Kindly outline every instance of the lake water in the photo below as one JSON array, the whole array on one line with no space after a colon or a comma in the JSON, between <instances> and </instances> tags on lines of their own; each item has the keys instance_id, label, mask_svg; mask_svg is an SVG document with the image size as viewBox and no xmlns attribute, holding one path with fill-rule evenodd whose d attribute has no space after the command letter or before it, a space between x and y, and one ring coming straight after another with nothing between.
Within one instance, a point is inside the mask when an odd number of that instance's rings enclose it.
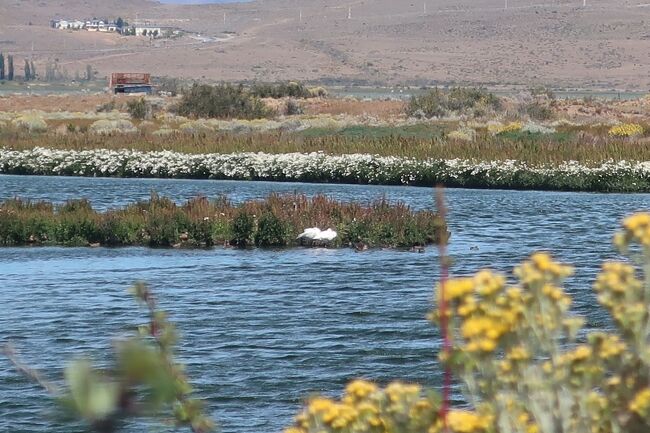
<instances>
[{"instance_id":1,"label":"lake water","mask_svg":"<svg viewBox=\"0 0 650 433\"><path fill-rule=\"evenodd\" d=\"M0 340L12 339L27 362L43 370L48 379L61 379L63 362L78 354L90 355L101 365L110 346L110 339L128 333L133 325L146 321L125 289L135 280L148 280L183 336L178 356L185 362L197 390L224 433L279 432L299 409L302 399L314 392L336 395L351 378L366 377L384 383L397 378L439 387L440 373L435 361L439 345L439 333L426 321L437 271L436 252L431 248L424 254L377 250L359 253L350 250L296 249L283 251L215 249L207 250L44 248L0 248ZM601 194L460 190L447 190L455 276L487 266L506 271L535 250L546 249L578 267L568 284L578 314L587 315L590 328L607 326L607 317L596 307L590 286L601 260L615 257L609 241L620 219L631 212L650 208L650 195ZM235 201L266 196L270 192L324 193L342 200L370 200L382 196L402 200L417 208L433 208L433 191L424 188L248 182L0 176L0 200L15 196L58 201L85 196L102 209L148 197L151 189L179 201L201 194L211 197L226 193ZM0 432L83 432L83 427L60 420L45 395L13 370L7 361L0 358ZM125 426L125 432L164 431L139 422Z\"/></svg>"}]
</instances>

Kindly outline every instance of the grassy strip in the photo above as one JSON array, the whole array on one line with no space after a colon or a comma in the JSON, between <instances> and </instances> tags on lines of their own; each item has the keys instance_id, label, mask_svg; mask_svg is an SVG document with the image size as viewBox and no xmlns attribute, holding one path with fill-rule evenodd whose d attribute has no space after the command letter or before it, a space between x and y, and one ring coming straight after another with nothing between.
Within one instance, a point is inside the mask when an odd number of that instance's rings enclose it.
<instances>
[{"instance_id":1,"label":"grassy strip","mask_svg":"<svg viewBox=\"0 0 650 433\"><path fill-rule=\"evenodd\" d=\"M554 134L535 134L524 132L511 133L494 136L483 129L478 130L474 141L450 140L444 136L456 128L456 124L444 124L406 126L393 128L385 127L356 126L335 130L313 128L298 132L272 131L241 134L225 132L177 133L165 136L158 136L144 132L128 134L99 135L88 133L77 133L60 136L53 134L30 134L0 130L0 143L14 150L28 150L38 147L63 150L132 149L145 152L165 150L191 154L256 152L277 153L305 153L321 151L333 155L364 153L383 156L392 156L422 159L473 159L485 161L513 159L535 165L568 161L577 161L584 164L597 164L609 160L650 161L650 150L645 137L635 138L615 138L607 135L607 127L590 127L585 130L570 126L559 128Z\"/></svg>"},{"instance_id":2,"label":"grassy strip","mask_svg":"<svg viewBox=\"0 0 650 433\"><path fill-rule=\"evenodd\" d=\"M37 148L30 151L11 151L0 148L0 173L15 174L166 178L256 180L431 186L439 184L452 187L614 192L650 192L650 162L617 162L611 161L595 166L583 165L574 161L536 166L513 160L478 162L474 160L417 159L390 157L361 154L333 156L320 153L269 154L264 153L214 154L194 155L170 152L149 152L96 150L88 151L61 151Z\"/></svg>"},{"instance_id":3,"label":"grassy strip","mask_svg":"<svg viewBox=\"0 0 650 433\"><path fill-rule=\"evenodd\" d=\"M149 200L101 213L94 210L87 200L74 200L58 206L48 202L32 202L14 199L0 203L0 245L64 245L68 246L101 245L105 246L208 247L215 245L273 247L290 247L302 244L297 237L307 227L332 228L338 232L338 237L326 246L334 247L357 246L407 248L435 243L441 219L431 211L413 211L403 203L390 203L383 198L367 205L339 202L323 196L309 198L304 195L271 195L265 199L234 205L225 196L212 201L202 197L194 198L179 206L168 199L153 194Z\"/></svg>"}]
</instances>

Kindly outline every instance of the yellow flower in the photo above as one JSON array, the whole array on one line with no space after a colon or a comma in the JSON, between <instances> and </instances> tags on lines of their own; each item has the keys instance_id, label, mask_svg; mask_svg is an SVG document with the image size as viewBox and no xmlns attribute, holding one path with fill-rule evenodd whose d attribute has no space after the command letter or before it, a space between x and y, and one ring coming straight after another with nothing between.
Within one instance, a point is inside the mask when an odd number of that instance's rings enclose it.
<instances>
[{"instance_id":1,"label":"yellow flower","mask_svg":"<svg viewBox=\"0 0 650 433\"><path fill-rule=\"evenodd\" d=\"M613 137L630 137L642 135L644 133L644 129L641 125L632 123L628 123L624 124L618 125L612 127L609 131L609 135Z\"/></svg>"},{"instance_id":2,"label":"yellow flower","mask_svg":"<svg viewBox=\"0 0 650 433\"><path fill-rule=\"evenodd\" d=\"M444 294L446 300L453 300L461 298L466 295L472 293L474 290L474 282L472 278L456 278L448 280L444 287ZM442 287L438 286L439 293L442 293Z\"/></svg>"},{"instance_id":3,"label":"yellow flower","mask_svg":"<svg viewBox=\"0 0 650 433\"><path fill-rule=\"evenodd\" d=\"M371 394L377 391L377 387L372 383L367 381L361 380L355 380L349 384L346 388L346 393L350 396L355 400L361 400L367 397Z\"/></svg>"},{"instance_id":4,"label":"yellow flower","mask_svg":"<svg viewBox=\"0 0 650 433\"><path fill-rule=\"evenodd\" d=\"M572 351L567 353L562 356L562 362L578 362L587 360L592 354L592 350L589 346L581 345L577 347Z\"/></svg>"},{"instance_id":5,"label":"yellow flower","mask_svg":"<svg viewBox=\"0 0 650 433\"><path fill-rule=\"evenodd\" d=\"M630 411L634 412L644 417L650 407L650 388L645 388L637 393L629 404Z\"/></svg>"},{"instance_id":6,"label":"yellow flower","mask_svg":"<svg viewBox=\"0 0 650 433\"><path fill-rule=\"evenodd\" d=\"M482 432L489 428L489 421L487 418L472 412L456 410L448 412L447 419L447 423L453 432L460 433L467 433Z\"/></svg>"},{"instance_id":7,"label":"yellow flower","mask_svg":"<svg viewBox=\"0 0 650 433\"><path fill-rule=\"evenodd\" d=\"M483 270L476 274L474 278L474 282L477 291L480 295L485 296L489 296L494 294L504 289L505 283L505 278L501 275L496 274L491 271L487 270Z\"/></svg>"},{"instance_id":8,"label":"yellow flower","mask_svg":"<svg viewBox=\"0 0 650 433\"><path fill-rule=\"evenodd\" d=\"M530 359L530 354L526 348L522 346L516 346L518 347L513 347L507 354L507 358L513 361L521 361Z\"/></svg>"}]
</instances>

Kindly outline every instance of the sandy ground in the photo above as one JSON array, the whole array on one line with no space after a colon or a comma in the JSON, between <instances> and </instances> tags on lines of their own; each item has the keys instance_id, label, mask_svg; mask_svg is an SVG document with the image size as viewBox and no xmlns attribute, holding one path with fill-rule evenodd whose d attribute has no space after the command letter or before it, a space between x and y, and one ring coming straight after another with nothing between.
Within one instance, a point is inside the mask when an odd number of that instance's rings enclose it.
<instances>
[{"instance_id":1,"label":"sandy ground","mask_svg":"<svg viewBox=\"0 0 650 433\"><path fill-rule=\"evenodd\" d=\"M588 8L582 8L582 0L510 0L506 11L502 0L352 0L272 0L228 5L164 6L147 0L67 0L56 2L24 0L0 2L0 51L14 53L17 58L34 57L38 70L43 71L46 62L56 60L72 75L91 63L102 75L115 71L150 71L154 74L213 80L297 80L353 83L420 84L439 83L525 85L541 84L562 87L639 90L650 87L650 53L648 49L650 8L634 0L588 0ZM176 26L206 36L221 38L232 32L233 37L226 41L202 42L187 36L173 41L150 41L146 38L54 30L47 27L49 18L58 17L122 17L130 21L138 18Z\"/></svg>"}]
</instances>

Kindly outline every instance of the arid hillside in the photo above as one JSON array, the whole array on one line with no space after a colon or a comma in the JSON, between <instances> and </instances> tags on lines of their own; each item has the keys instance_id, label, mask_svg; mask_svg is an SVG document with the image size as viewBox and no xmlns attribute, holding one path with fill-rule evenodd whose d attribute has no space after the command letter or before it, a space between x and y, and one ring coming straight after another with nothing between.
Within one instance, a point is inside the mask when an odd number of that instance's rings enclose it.
<instances>
[{"instance_id":1,"label":"arid hillside","mask_svg":"<svg viewBox=\"0 0 650 433\"><path fill-rule=\"evenodd\" d=\"M163 5L147 0L60 0L56 2L29 0L9 0L0 3L0 51L34 59L38 69L56 59L71 75L90 64L103 75L112 71L150 71L157 75L219 80L283 80L332 81L376 84L477 83L490 85L541 84L563 87L642 89L650 87L650 53L648 49L650 6L631 0L588 0L585 8L582 0L508 0L507 10L504 0L368 0L358 1L328 0L270 0L237 4L182 6ZM131 22L138 20L179 27L191 33L174 40L150 40L145 37L123 37L115 34L66 31L51 29L47 25L51 18L87 18L92 16L112 18L122 17Z\"/></svg>"}]
</instances>

